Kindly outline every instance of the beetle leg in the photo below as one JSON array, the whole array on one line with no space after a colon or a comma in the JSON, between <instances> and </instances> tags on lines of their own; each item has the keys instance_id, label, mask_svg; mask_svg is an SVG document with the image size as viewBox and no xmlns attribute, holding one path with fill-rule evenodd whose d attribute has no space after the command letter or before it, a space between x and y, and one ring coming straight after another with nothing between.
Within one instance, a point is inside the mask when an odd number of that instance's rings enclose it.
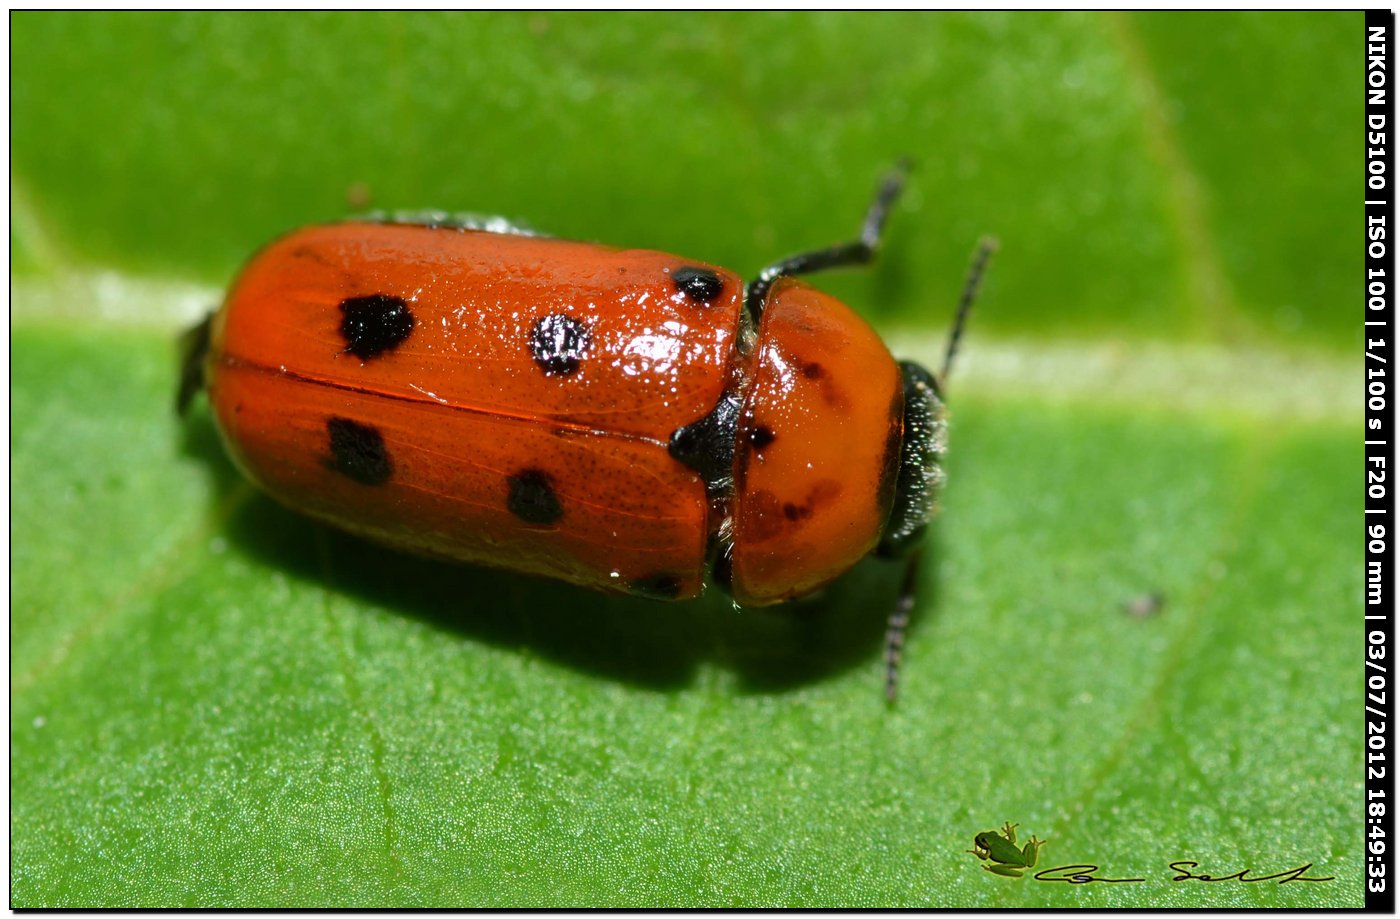
<instances>
[{"instance_id":1,"label":"beetle leg","mask_svg":"<svg viewBox=\"0 0 1400 919\"><path fill-rule=\"evenodd\" d=\"M886 672L885 693L887 702L892 703L896 700L898 689L898 672L901 661L903 644L916 598L918 577L922 550L918 550L911 555L907 563L898 598L888 620L885 642L885 656Z\"/></svg>"},{"instance_id":2,"label":"beetle leg","mask_svg":"<svg viewBox=\"0 0 1400 919\"><path fill-rule=\"evenodd\" d=\"M209 350L213 315L212 313L181 336L179 343L181 362L180 377L176 400L177 415L184 416L195 394L205 386L204 363Z\"/></svg>"},{"instance_id":3,"label":"beetle leg","mask_svg":"<svg viewBox=\"0 0 1400 919\"><path fill-rule=\"evenodd\" d=\"M827 269L868 263L872 261L880 243L885 222L891 207L901 191L910 166L910 162L907 158L900 161L892 171L884 178L868 211L859 236L856 240L794 255L765 267L745 288L745 308L756 328L769 290L779 278L810 273Z\"/></svg>"}]
</instances>

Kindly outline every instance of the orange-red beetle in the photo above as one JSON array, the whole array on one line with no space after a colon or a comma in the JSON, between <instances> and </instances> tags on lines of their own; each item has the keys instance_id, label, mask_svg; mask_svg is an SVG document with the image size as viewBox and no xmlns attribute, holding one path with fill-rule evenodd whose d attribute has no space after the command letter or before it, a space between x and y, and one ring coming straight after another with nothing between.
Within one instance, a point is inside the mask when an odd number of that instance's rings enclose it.
<instances>
[{"instance_id":1,"label":"orange-red beetle","mask_svg":"<svg viewBox=\"0 0 1400 919\"><path fill-rule=\"evenodd\" d=\"M692 598L702 592L707 567L740 605L764 606L813 592L869 554L910 555L934 510L945 428L937 380L914 363L896 363L873 330L845 305L791 276L871 260L903 171L884 181L857 241L776 262L747 285L730 271L668 254L536 237L510 228L426 218L339 223L296 230L256 254L232 287L222 308L196 332L180 393L181 408L202 384L236 465L278 501L343 529L419 553L554 577L590 587L668 599ZM912 593L912 561L903 600L891 620L889 694ZM986 253L984 249L966 288L949 353L950 357Z\"/></svg>"}]
</instances>

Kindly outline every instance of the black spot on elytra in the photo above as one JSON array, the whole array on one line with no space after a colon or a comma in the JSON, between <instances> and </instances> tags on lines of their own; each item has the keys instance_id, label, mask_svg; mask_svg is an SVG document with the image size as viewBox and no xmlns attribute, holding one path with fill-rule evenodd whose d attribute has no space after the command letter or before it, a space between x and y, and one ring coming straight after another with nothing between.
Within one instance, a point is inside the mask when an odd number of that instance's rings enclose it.
<instances>
[{"instance_id":1,"label":"black spot on elytra","mask_svg":"<svg viewBox=\"0 0 1400 919\"><path fill-rule=\"evenodd\" d=\"M670 600L678 597L681 589L681 582L676 576L662 574L658 574L632 580L628 586L631 593L654 599Z\"/></svg>"},{"instance_id":2,"label":"black spot on elytra","mask_svg":"<svg viewBox=\"0 0 1400 919\"><path fill-rule=\"evenodd\" d=\"M543 526L551 525L559 520L563 511L549 475L539 469L526 469L508 477L509 495L507 505L511 513L527 523Z\"/></svg>"},{"instance_id":3,"label":"black spot on elytra","mask_svg":"<svg viewBox=\"0 0 1400 919\"><path fill-rule=\"evenodd\" d=\"M709 269L689 266L676 269L672 274L672 278L678 291L686 295L690 300L707 304L717 299L723 291L723 282L715 272Z\"/></svg>"},{"instance_id":4,"label":"black spot on elytra","mask_svg":"<svg viewBox=\"0 0 1400 919\"><path fill-rule=\"evenodd\" d=\"M706 483L707 491L711 497L721 496L732 482L737 435L737 424L743 402L737 390L727 390L710 413L673 431L667 448L672 457L699 473Z\"/></svg>"},{"instance_id":5,"label":"black spot on elytra","mask_svg":"<svg viewBox=\"0 0 1400 919\"><path fill-rule=\"evenodd\" d=\"M380 432L376 429L344 418L334 417L327 421L331 455L327 464L329 468L361 484L368 485L379 485L387 481L392 475L393 467Z\"/></svg>"},{"instance_id":6,"label":"black spot on elytra","mask_svg":"<svg viewBox=\"0 0 1400 919\"><path fill-rule=\"evenodd\" d=\"M761 425L754 428L750 433L749 437L750 443L755 451L760 452L769 445L777 438L773 431L766 427Z\"/></svg>"},{"instance_id":7,"label":"black spot on elytra","mask_svg":"<svg viewBox=\"0 0 1400 919\"><path fill-rule=\"evenodd\" d=\"M825 369L821 364L814 362L803 364L800 369L804 377L815 380L820 379L825 376Z\"/></svg>"},{"instance_id":8,"label":"black spot on elytra","mask_svg":"<svg viewBox=\"0 0 1400 919\"><path fill-rule=\"evenodd\" d=\"M402 343L413 332L414 320L406 302L401 298L385 294L374 294L344 299L340 305L342 316L340 331L348 344L346 351L366 361Z\"/></svg>"},{"instance_id":9,"label":"black spot on elytra","mask_svg":"<svg viewBox=\"0 0 1400 919\"><path fill-rule=\"evenodd\" d=\"M567 376L576 372L591 343L591 332L584 323L565 314L557 313L547 315L537 320L531 332L529 344L534 359L548 376Z\"/></svg>"}]
</instances>

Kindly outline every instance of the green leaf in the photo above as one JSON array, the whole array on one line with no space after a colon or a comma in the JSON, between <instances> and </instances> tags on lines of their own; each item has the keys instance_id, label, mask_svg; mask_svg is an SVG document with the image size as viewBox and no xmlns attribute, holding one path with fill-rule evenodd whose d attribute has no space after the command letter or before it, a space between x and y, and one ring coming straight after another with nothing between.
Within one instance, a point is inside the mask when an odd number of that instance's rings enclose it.
<instances>
[{"instance_id":1,"label":"green leaf","mask_svg":"<svg viewBox=\"0 0 1400 919\"><path fill-rule=\"evenodd\" d=\"M1360 540L1355 192L1359 189L1361 14L688 14L13 14L11 902L13 906L1360 906L1363 869L1357 758ZM878 266L816 279L873 319L898 353L934 363L974 240L989 231L1002 242L954 381L949 484L929 555L896 708L882 703L880 646L897 572L870 560L814 603L777 611L735 611L720 597L673 605L603 597L548 582L400 556L316 526L262 498L229 465L205 410L183 423L171 416L177 330L213 305L244 257L282 230L372 205L498 212L560 235L670 250L752 271L777 255L851 236L880 172L907 153L918 163ZM1074 885L993 876L969 853L974 835L1012 821L1046 842L1036 869L1083 862L1143 883ZM1168 863L1183 859L1214 875L1310 868L1319 883L1174 882ZM1147 617L1125 612L1150 594L1164 601Z\"/></svg>"}]
</instances>

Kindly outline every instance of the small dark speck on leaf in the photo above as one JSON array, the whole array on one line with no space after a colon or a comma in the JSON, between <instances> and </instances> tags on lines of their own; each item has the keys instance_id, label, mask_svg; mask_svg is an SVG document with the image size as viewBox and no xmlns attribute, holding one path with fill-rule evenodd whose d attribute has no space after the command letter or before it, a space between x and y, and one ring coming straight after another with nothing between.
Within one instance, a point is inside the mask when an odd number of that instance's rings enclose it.
<instances>
[{"instance_id":1,"label":"small dark speck on leaf","mask_svg":"<svg viewBox=\"0 0 1400 919\"><path fill-rule=\"evenodd\" d=\"M1151 591L1134 597L1122 604L1123 612L1134 618L1143 619L1152 617L1160 613L1166 602L1164 594L1158 591Z\"/></svg>"}]
</instances>

